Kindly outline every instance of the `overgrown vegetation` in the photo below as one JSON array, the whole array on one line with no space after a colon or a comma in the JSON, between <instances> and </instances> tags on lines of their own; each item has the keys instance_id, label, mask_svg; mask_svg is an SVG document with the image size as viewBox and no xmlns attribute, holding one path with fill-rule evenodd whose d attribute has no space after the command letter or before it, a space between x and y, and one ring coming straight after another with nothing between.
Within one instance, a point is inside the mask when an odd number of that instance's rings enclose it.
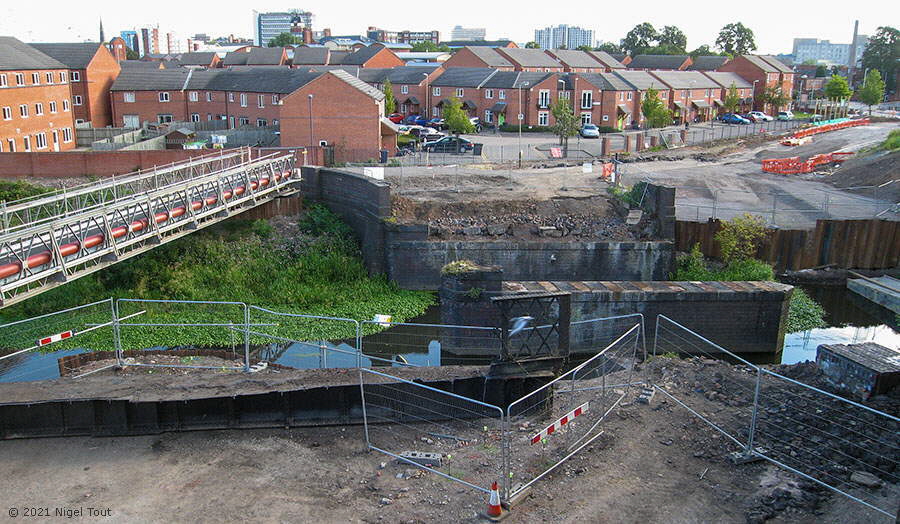
<instances>
[{"instance_id":1,"label":"overgrown vegetation","mask_svg":"<svg viewBox=\"0 0 900 524\"><path fill-rule=\"evenodd\" d=\"M24 198L40 195L52 191L48 187L40 186L21 181L0 180L0 201L10 202Z\"/></svg>"},{"instance_id":2,"label":"overgrown vegetation","mask_svg":"<svg viewBox=\"0 0 900 524\"><path fill-rule=\"evenodd\" d=\"M628 189L617 186L611 186L607 188L607 193L625 203L630 209L637 209L642 206L647 185L647 182L638 182Z\"/></svg>"},{"instance_id":3,"label":"overgrown vegetation","mask_svg":"<svg viewBox=\"0 0 900 524\"><path fill-rule=\"evenodd\" d=\"M447 275L463 274L477 270L479 266L470 260L463 259L448 263L442 268L441 273Z\"/></svg>"},{"instance_id":4,"label":"overgrown vegetation","mask_svg":"<svg viewBox=\"0 0 900 524\"><path fill-rule=\"evenodd\" d=\"M694 245L690 253L677 257L676 270L670 277L676 281L775 281L775 276L772 266L754 257L765 234L765 230L761 220L757 220L748 214L723 223L723 227L714 237L722 246L724 266L710 267L701 251L699 243ZM793 333L825 326L824 309L800 288L795 288L790 300L788 317L786 324L787 332Z\"/></svg>"},{"instance_id":5,"label":"overgrown vegetation","mask_svg":"<svg viewBox=\"0 0 900 524\"><path fill-rule=\"evenodd\" d=\"M398 323L422 314L434 300L430 293L400 289L383 276L369 277L359 255L359 246L349 226L324 207L314 206L284 234L279 234L268 221L231 221L159 247L152 251L42 294L37 300L30 300L2 311L2 321L31 317L111 297L242 302L281 312L369 320L376 314L388 314ZM181 329L127 329L127 348L184 345L228 346L234 341L235 333L223 327ZM274 318L266 320L279 325L258 330L297 340L351 338L355 335L351 323ZM140 317L140 322L223 322L221 307L153 307ZM52 346L53 350L69 347L93 347L90 333ZM226 321L242 323L238 316ZM378 326L370 325L368 331L378 331Z\"/></svg>"},{"instance_id":6,"label":"overgrown vegetation","mask_svg":"<svg viewBox=\"0 0 900 524\"><path fill-rule=\"evenodd\" d=\"M899 150L900 150L900 130L896 129L892 130L886 139L877 149L893 152Z\"/></svg>"}]
</instances>

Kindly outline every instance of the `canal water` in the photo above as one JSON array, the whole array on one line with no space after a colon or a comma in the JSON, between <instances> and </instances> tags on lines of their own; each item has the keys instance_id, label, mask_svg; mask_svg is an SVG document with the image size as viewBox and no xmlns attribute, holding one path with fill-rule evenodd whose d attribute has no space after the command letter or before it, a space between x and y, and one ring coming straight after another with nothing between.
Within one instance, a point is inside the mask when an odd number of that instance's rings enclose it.
<instances>
[{"instance_id":1,"label":"canal water","mask_svg":"<svg viewBox=\"0 0 900 524\"><path fill-rule=\"evenodd\" d=\"M754 359L761 363L782 363L789 364L815 359L816 349L820 344L841 343L875 342L890 348L900 348L900 333L893 313L871 303L840 287L805 287L806 291L825 308L827 327L786 335L783 350L764 360ZM479 357L460 357L441 351L439 327L422 328L409 326L399 326L364 339L362 363L367 366L384 367L399 366L405 364L424 365L488 364L491 359ZM356 366L357 358L351 341L328 341L326 351L322 351L318 343L310 343L270 346L264 350L270 361L287 366L306 369L324 367L350 368ZM0 382L34 381L59 377L57 359L82 352L79 349L44 353L33 352L0 360ZM440 307L434 306L425 313L409 322L420 324L440 324Z\"/></svg>"}]
</instances>

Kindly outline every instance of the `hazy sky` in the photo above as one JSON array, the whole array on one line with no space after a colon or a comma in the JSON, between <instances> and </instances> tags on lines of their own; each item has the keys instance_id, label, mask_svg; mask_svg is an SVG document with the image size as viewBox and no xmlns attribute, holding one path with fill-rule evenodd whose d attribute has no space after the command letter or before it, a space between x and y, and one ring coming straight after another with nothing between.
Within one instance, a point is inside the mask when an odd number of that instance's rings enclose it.
<instances>
[{"instance_id":1,"label":"hazy sky","mask_svg":"<svg viewBox=\"0 0 900 524\"><path fill-rule=\"evenodd\" d=\"M298 7L315 13L314 29L331 28L334 34L363 34L370 24L388 30L440 30L443 39L449 39L452 26L486 27L488 39L504 37L520 42L532 41L534 29L564 23L595 30L596 38L605 41L618 41L636 24L648 21L658 28L675 24L687 34L689 50L703 44L713 44L721 26L738 20L754 30L760 53L789 53L794 37L817 37L840 43L850 43L854 18L860 20L860 34L873 34L878 25L900 25L900 3L892 0L843 2L833 10L819 2L760 0L748 2L695 1L687 0L680 2L646 0L638 4L627 2L572 1L560 3L532 0L509 1L395 2L350 0L325 2L313 1L290 3L269 1L245 2L180 1L128 2L47 0L40 2L2 0L0 10L0 35L14 36L25 42L98 40L98 19L102 16L107 39L121 30L156 24L164 31L174 31L183 39L194 34L253 36L252 10L275 11Z\"/></svg>"}]
</instances>

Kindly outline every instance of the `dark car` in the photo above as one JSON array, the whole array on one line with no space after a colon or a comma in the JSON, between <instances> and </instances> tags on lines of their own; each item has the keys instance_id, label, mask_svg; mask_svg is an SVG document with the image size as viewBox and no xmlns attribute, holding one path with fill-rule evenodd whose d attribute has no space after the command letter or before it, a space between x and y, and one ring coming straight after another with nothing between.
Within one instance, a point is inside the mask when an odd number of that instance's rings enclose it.
<instances>
[{"instance_id":1,"label":"dark car","mask_svg":"<svg viewBox=\"0 0 900 524\"><path fill-rule=\"evenodd\" d=\"M419 115L409 115L403 119L402 123L409 125L413 125L426 126L429 120L424 117Z\"/></svg>"},{"instance_id":2,"label":"dark car","mask_svg":"<svg viewBox=\"0 0 900 524\"><path fill-rule=\"evenodd\" d=\"M721 119L722 122L732 124L750 124L749 120L736 114L729 113L722 116Z\"/></svg>"},{"instance_id":3,"label":"dark car","mask_svg":"<svg viewBox=\"0 0 900 524\"><path fill-rule=\"evenodd\" d=\"M438 153L463 153L472 150L474 146L472 142L460 137L451 136L449 137L444 137L435 141L427 142L422 146L423 151Z\"/></svg>"}]
</instances>

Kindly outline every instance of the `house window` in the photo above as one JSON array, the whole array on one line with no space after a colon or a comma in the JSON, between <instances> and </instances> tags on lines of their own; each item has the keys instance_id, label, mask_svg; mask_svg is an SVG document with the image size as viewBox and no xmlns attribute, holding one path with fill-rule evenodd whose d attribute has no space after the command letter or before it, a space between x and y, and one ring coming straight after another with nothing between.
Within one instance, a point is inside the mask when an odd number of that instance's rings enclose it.
<instances>
[{"instance_id":1,"label":"house window","mask_svg":"<svg viewBox=\"0 0 900 524\"><path fill-rule=\"evenodd\" d=\"M569 100L572 94L568 91L559 91L558 94L558 98L561 100Z\"/></svg>"},{"instance_id":2,"label":"house window","mask_svg":"<svg viewBox=\"0 0 900 524\"><path fill-rule=\"evenodd\" d=\"M47 72L45 75L46 83L48 84L52 84L53 82L53 75L51 72Z\"/></svg>"},{"instance_id":3,"label":"house window","mask_svg":"<svg viewBox=\"0 0 900 524\"><path fill-rule=\"evenodd\" d=\"M239 125L243 126L244 125L249 125L250 120L246 117L240 117L239 120Z\"/></svg>"},{"instance_id":4,"label":"house window","mask_svg":"<svg viewBox=\"0 0 900 524\"><path fill-rule=\"evenodd\" d=\"M24 138L23 136L23 141L24 151L26 152L30 152L31 150L31 142L30 137L26 136Z\"/></svg>"},{"instance_id":5,"label":"house window","mask_svg":"<svg viewBox=\"0 0 900 524\"><path fill-rule=\"evenodd\" d=\"M158 114L157 116L157 120L159 124L165 123L169 123L173 122L173 115L169 114Z\"/></svg>"},{"instance_id":6,"label":"house window","mask_svg":"<svg viewBox=\"0 0 900 524\"><path fill-rule=\"evenodd\" d=\"M668 97L668 93L667 91L664 91L660 92L660 98L663 99L667 99Z\"/></svg>"},{"instance_id":7,"label":"house window","mask_svg":"<svg viewBox=\"0 0 900 524\"><path fill-rule=\"evenodd\" d=\"M123 101L126 103L134 103L135 101L135 93L133 92L124 92L123 95Z\"/></svg>"},{"instance_id":8,"label":"house window","mask_svg":"<svg viewBox=\"0 0 900 524\"><path fill-rule=\"evenodd\" d=\"M19 106L20 110L20 116L23 118L27 118L29 115L28 110L28 106L24 104Z\"/></svg>"},{"instance_id":9,"label":"house window","mask_svg":"<svg viewBox=\"0 0 900 524\"><path fill-rule=\"evenodd\" d=\"M588 112L584 112L582 113L581 114L581 125L590 124L592 120L592 113Z\"/></svg>"},{"instance_id":10,"label":"house window","mask_svg":"<svg viewBox=\"0 0 900 524\"><path fill-rule=\"evenodd\" d=\"M212 92L206 92L205 94L206 102L212 102L213 98L212 97Z\"/></svg>"},{"instance_id":11,"label":"house window","mask_svg":"<svg viewBox=\"0 0 900 524\"><path fill-rule=\"evenodd\" d=\"M49 103L49 107L50 113L57 113L57 102L53 101L52 101Z\"/></svg>"},{"instance_id":12,"label":"house window","mask_svg":"<svg viewBox=\"0 0 900 524\"><path fill-rule=\"evenodd\" d=\"M46 133L42 132L35 135L36 149L45 149L47 146L47 142Z\"/></svg>"},{"instance_id":13,"label":"house window","mask_svg":"<svg viewBox=\"0 0 900 524\"><path fill-rule=\"evenodd\" d=\"M277 119L273 119L272 124L274 126L278 126L279 124L279 120Z\"/></svg>"},{"instance_id":14,"label":"house window","mask_svg":"<svg viewBox=\"0 0 900 524\"><path fill-rule=\"evenodd\" d=\"M24 74L20 73L16 73L15 75L16 81L16 85L19 86L23 86L25 83Z\"/></svg>"},{"instance_id":15,"label":"house window","mask_svg":"<svg viewBox=\"0 0 900 524\"><path fill-rule=\"evenodd\" d=\"M581 109L591 109L593 105L592 95L592 91L582 91L581 96ZM583 114L582 119L583 121Z\"/></svg>"},{"instance_id":16,"label":"house window","mask_svg":"<svg viewBox=\"0 0 900 524\"><path fill-rule=\"evenodd\" d=\"M604 122L610 121L609 120L609 116L607 115L603 115L602 120Z\"/></svg>"},{"instance_id":17,"label":"house window","mask_svg":"<svg viewBox=\"0 0 900 524\"><path fill-rule=\"evenodd\" d=\"M200 114L196 113L192 113L194 114L191 114L191 121L197 123L195 122L200 122Z\"/></svg>"},{"instance_id":18,"label":"house window","mask_svg":"<svg viewBox=\"0 0 900 524\"><path fill-rule=\"evenodd\" d=\"M267 125L267 120L263 119L257 119L257 126L260 127L266 127Z\"/></svg>"},{"instance_id":19,"label":"house window","mask_svg":"<svg viewBox=\"0 0 900 524\"><path fill-rule=\"evenodd\" d=\"M71 74L71 78L73 82L79 82L80 80L80 72L76 71L72 71Z\"/></svg>"},{"instance_id":20,"label":"house window","mask_svg":"<svg viewBox=\"0 0 900 524\"><path fill-rule=\"evenodd\" d=\"M491 110L485 110L484 115L485 120L488 124L493 122L493 114Z\"/></svg>"},{"instance_id":21,"label":"house window","mask_svg":"<svg viewBox=\"0 0 900 524\"><path fill-rule=\"evenodd\" d=\"M506 97L505 90L499 90L498 93L498 99L502 100L506 99Z\"/></svg>"},{"instance_id":22,"label":"house window","mask_svg":"<svg viewBox=\"0 0 900 524\"><path fill-rule=\"evenodd\" d=\"M439 108L435 107L433 107L432 110L432 116L434 117L438 117L440 116L440 112Z\"/></svg>"},{"instance_id":23,"label":"house window","mask_svg":"<svg viewBox=\"0 0 900 524\"><path fill-rule=\"evenodd\" d=\"M71 128L64 128L62 129L63 135L63 142L71 142L72 140L72 132Z\"/></svg>"},{"instance_id":24,"label":"house window","mask_svg":"<svg viewBox=\"0 0 900 524\"><path fill-rule=\"evenodd\" d=\"M264 95L258 95L257 98L258 106L259 108L263 108L264 106Z\"/></svg>"},{"instance_id":25,"label":"house window","mask_svg":"<svg viewBox=\"0 0 900 524\"><path fill-rule=\"evenodd\" d=\"M538 106L543 108L547 108L550 104L550 90L540 90L539 93Z\"/></svg>"},{"instance_id":26,"label":"house window","mask_svg":"<svg viewBox=\"0 0 900 524\"><path fill-rule=\"evenodd\" d=\"M493 97L493 89L486 89L485 92L485 98L488 99L492 99Z\"/></svg>"},{"instance_id":27,"label":"house window","mask_svg":"<svg viewBox=\"0 0 900 524\"><path fill-rule=\"evenodd\" d=\"M14 139L10 138L11 139L7 139L8 149L9 152L16 152L16 144Z\"/></svg>"},{"instance_id":28,"label":"house window","mask_svg":"<svg viewBox=\"0 0 900 524\"><path fill-rule=\"evenodd\" d=\"M12 118L11 107L6 106L2 108L2 112L3 120L11 120Z\"/></svg>"},{"instance_id":29,"label":"house window","mask_svg":"<svg viewBox=\"0 0 900 524\"><path fill-rule=\"evenodd\" d=\"M212 121L212 114L209 114L208 112L207 117L207 121Z\"/></svg>"},{"instance_id":30,"label":"house window","mask_svg":"<svg viewBox=\"0 0 900 524\"><path fill-rule=\"evenodd\" d=\"M408 94L409 90L409 86L407 85L401 85L400 90L401 94Z\"/></svg>"},{"instance_id":31,"label":"house window","mask_svg":"<svg viewBox=\"0 0 900 524\"><path fill-rule=\"evenodd\" d=\"M159 92L158 94L158 98L159 102L169 102L170 100L170 94L167 92Z\"/></svg>"},{"instance_id":32,"label":"house window","mask_svg":"<svg viewBox=\"0 0 900 524\"><path fill-rule=\"evenodd\" d=\"M193 102L197 102L199 100L199 96L198 92L194 91L190 92L189 93L189 101Z\"/></svg>"},{"instance_id":33,"label":"house window","mask_svg":"<svg viewBox=\"0 0 900 524\"><path fill-rule=\"evenodd\" d=\"M687 98L688 96L688 92L687 90L683 90L682 92L682 96L683 98Z\"/></svg>"},{"instance_id":34,"label":"house window","mask_svg":"<svg viewBox=\"0 0 900 524\"><path fill-rule=\"evenodd\" d=\"M455 93L456 97L463 97L464 95L464 89L462 88L456 88Z\"/></svg>"},{"instance_id":35,"label":"house window","mask_svg":"<svg viewBox=\"0 0 900 524\"><path fill-rule=\"evenodd\" d=\"M549 113L547 112L539 112L538 115L538 125L541 126L548 126L549 124Z\"/></svg>"},{"instance_id":36,"label":"house window","mask_svg":"<svg viewBox=\"0 0 900 524\"><path fill-rule=\"evenodd\" d=\"M69 99L64 99L63 102L63 110L64 112L68 112L70 109Z\"/></svg>"},{"instance_id":37,"label":"house window","mask_svg":"<svg viewBox=\"0 0 900 524\"><path fill-rule=\"evenodd\" d=\"M40 77L39 73L32 73L31 78L32 76L32 84L35 85L39 85L40 83Z\"/></svg>"},{"instance_id":38,"label":"house window","mask_svg":"<svg viewBox=\"0 0 900 524\"><path fill-rule=\"evenodd\" d=\"M39 116L44 114L43 105L42 103L36 103L35 106L35 114Z\"/></svg>"},{"instance_id":39,"label":"house window","mask_svg":"<svg viewBox=\"0 0 900 524\"><path fill-rule=\"evenodd\" d=\"M230 102L234 102L234 93L228 93L228 101Z\"/></svg>"},{"instance_id":40,"label":"house window","mask_svg":"<svg viewBox=\"0 0 900 524\"><path fill-rule=\"evenodd\" d=\"M246 93L241 93L240 96L240 106L243 107L247 107L247 97Z\"/></svg>"},{"instance_id":41,"label":"house window","mask_svg":"<svg viewBox=\"0 0 900 524\"><path fill-rule=\"evenodd\" d=\"M84 120L82 119L75 119L75 124L83 124L84 122Z\"/></svg>"},{"instance_id":42,"label":"house window","mask_svg":"<svg viewBox=\"0 0 900 524\"><path fill-rule=\"evenodd\" d=\"M7 79L7 75L5 74L0 74L0 87L6 87L8 86Z\"/></svg>"},{"instance_id":43,"label":"house window","mask_svg":"<svg viewBox=\"0 0 900 524\"><path fill-rule=\"evenodd\" d=\"M432 90L432 95L435 96L441 96L441 88L439 87L433 87Z\"/></svg>"},{"instance_id":44,"label":"house window","mask_svg":"<svg viewBox=\"0 0 900 524\"><path fill-rule=\"evenodd\" d=\"M60 83L66 83L67 81L67 72L60 72L59 75Z\"/></svg>"},{"instance_id":45,"label":"house window","mask_svg":"<svg viewBox=\"0 0 900 524\"><path fill-rule=\"evenodd\" d=\"M273 94L271 98L272 103L273 105L277 105L279 102L279 97L277 94Z\"/></svg>"},{"instance_id":46,"label":"house window","mask_svg":"<svg viewBox=\"0 0 900 524\"><path fill-rule=\"evenodd\" d=\"M77 106L81 106L83 102L82 96L80 95L74 95L73 98L73 104Z\"/></svg>"},{"instance_id":47,"label":"house window","mask_svg":"<svg viewBox=\"0 0 900 524\"><path fill-rule=\"evenodd\" d=\"M711 95L711 91L710 89L706 89L705 97L706 96L708 99Z\"/></svg>"},{"instance_id":48,"label":"house window","mask_svg":"<svg viewBox=\"0 0 900 524\"><path fill-rule=\"evenodd\" d=\"M632 92L628 92L627 95L627 99L628 101L632 101L633 99L633 94Z\"/></svg>"}]
</instances>

